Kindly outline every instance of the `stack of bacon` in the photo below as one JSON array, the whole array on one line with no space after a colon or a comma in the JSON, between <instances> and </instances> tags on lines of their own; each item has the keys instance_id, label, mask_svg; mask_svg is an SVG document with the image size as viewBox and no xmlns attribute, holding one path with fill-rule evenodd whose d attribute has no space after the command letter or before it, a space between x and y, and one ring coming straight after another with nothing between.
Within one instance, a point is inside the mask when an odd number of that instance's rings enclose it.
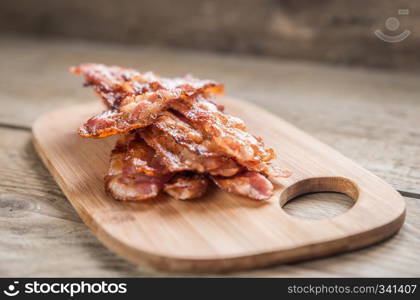
<instances>
[{"instance_id":1,"label":"stack of bacon","mask_svg":"<svg viewBox=\"0 0 420 300\"><path fill-rule=\"evenodd\" d=\"M108 108L105 112L91 118L78 130L81 137L98 138L121 134L111 154L109 171L105 178L106 190L117 200L143 200L155 197L162 191L178 199L189 199L199 197L205 194L210 180L222 190L259 200L269 199L273 192L272 182L274 177L287 177L289 173L273 168L269 163L275 156L273 150L265 148L262 140L248 133L243 121L224 112L223 107L212 102L214 95L223 93L223 85L209 80L199 80L188 76L181 78L162 78L150 72L142 73L129 69L98 64L83 64L69 69L72 73L85 75L86 86L92 86L97 95L102 99Z\"/></svg>"}]
</instances>

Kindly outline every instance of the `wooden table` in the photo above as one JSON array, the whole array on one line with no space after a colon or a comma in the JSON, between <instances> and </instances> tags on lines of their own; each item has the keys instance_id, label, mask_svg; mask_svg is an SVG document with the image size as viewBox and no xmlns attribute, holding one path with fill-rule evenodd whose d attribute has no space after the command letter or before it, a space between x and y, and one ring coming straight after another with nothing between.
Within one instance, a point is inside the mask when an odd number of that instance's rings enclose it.
<instances>
[{"instance_id":1,"label":"wooden table","mask_svg":"<svg viewBox=\"0 0 420 300\"><path fill-rule=\"evenodd\" d=\"M335 67L306 62L294 62L244 56L211 54L210 53L79 42L26 39L2 36L0 40L0 135L0 276L180 276L189 274L164 273L141 269L121 259L102 246L81 221L37 156L31 142L31 124L42 113L56 108L94 100L91 90L81 88L81 79L66 73L68 66L82 62L100 62L153 70L169 76L190 72L199 77L213 78L226 83L227 94L258 103L330 145L387 181L400 191L406 200L408 209L406 222L399 234L384 242L368 248L328 258L231 274L239 276L420 276L420 74ZM303 217L327 217L341 213L351 206L352 201L345 196L321 194L302 197L285 206L290 213Z\"/></svg>"}]
</instances>

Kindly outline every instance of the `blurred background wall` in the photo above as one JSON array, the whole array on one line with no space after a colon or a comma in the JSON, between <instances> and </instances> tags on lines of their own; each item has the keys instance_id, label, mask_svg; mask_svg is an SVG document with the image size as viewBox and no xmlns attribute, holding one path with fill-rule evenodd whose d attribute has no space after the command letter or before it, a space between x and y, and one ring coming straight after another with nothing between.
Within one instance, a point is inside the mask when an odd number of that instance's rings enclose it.
<instances>
[{"instance_id":1,"label":"blurred background wall","mask_svg":"<svg viewBox=\"0 0 420 300\"><path fill-rule=\"evenodd\" d=\"M297 59L307 59L335 63L401 69L418 69L420 65L420 1L408 0L231 0L176 0L119 0L0 0L0 33L46 37L81 39L200 49L238 53L245 53ZM411 31L411 35L404 41L397 43L387 43L374 36L375 29L380 29L385 33L392 35L398 34L406 29ZM390 17L396 17L400 23L398 29L388 30L384 22ZM398 9L409 9L409 15L399 16Z\"/></svg>"}]
</instances>

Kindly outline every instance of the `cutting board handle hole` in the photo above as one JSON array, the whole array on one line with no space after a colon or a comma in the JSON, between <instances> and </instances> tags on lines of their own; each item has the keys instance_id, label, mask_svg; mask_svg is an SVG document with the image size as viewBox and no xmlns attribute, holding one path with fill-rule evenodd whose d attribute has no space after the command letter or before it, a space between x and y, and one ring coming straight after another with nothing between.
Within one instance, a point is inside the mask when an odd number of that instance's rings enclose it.
<instances>
[{"instance_id":1,"label":"cutting board handle hole","mask_svg":"<svg viewBox=\"0 0 420 300\"><path fill-rule=\"evenodd\" d=\"M359 193L357 186L349 179L341 177L319 177L306 179L298 182L285 189L282 193L280 199L280 204L285 212L293 216L309 219L318 219L331 218L340 215L350 209L354 204L358 197Z\"/></svg>"}]
</instances>

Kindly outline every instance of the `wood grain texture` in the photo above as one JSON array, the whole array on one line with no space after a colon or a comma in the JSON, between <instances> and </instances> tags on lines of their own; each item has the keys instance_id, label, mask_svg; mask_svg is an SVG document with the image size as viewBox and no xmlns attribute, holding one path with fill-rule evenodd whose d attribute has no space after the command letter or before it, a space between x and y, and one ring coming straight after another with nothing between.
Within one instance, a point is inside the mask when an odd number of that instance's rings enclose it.
<instances>
[{"instance_id":1,"label":"wood grain texture","mask_svg":"<svg viewBox=\"0 0 420 300\"><path fill-rule=\"evenodd\" d=\"M179 201L166 197L142 203L124 203L115 201L106 195L103 188L103 180L114 139L84 140L75 134L75 128L91 115L101 110L101 104L83 105L48 113L35 122L33 129L34 143L43 160L83 220L105 245L122 256L136 263L161 270L192 271L228 271L251 268L323 256L359 248L383 240L399 230L405 218L405 203L399 194L383 181L327 146L280 119L254 105L227 97L218 99L229 112L244 119L251 131L261 136L280 154L282 167L293 171L293 176L283 180L272 199L266 202L251 201L215 190L202 199L194 201ZM279 207L289 200L302 194L320 191L333 191L345 193L357 201L348 212L335 218L319 220L305 220L291 217Z\"/></svg>"},{"instance_id":2,"label":"wood grain texture","mask_svg":"<svg viewBox=\"0 0 420 300\"><path fill-rule=\"evenodd\" d=\"M159 272L138 268L115 255L103 246L82 222L38 157L32 145L30 132L0 128L0 165L2 169L0 173L0 263L0 276L12 277L27 276L61 276L92 277L127 276L131 277L154 276L183 276L192 274ZM420 276L420 262L417 257L420 246L420 203L419 199L405 198L407 205L407 219L399 234L384 242L364 249L326 258L288 265L281 265L243 272L228 273L231 276L284 277L331 276L404 276ZM303 196L288 203L284 208L293 215L314 218L339 215L354 203L346 196L330 193L324 195L312 194Z\"/></svg>"},{"instance_id":3,"label":"wood grain texture","mask_svg":"<svg viewBox=\"0 0 420 300\"><path fill-rule=\"evenodd\" d=\"M81 79L67 73L68 66L88 61L134 67L143 70L153 70L164 75L173 76L190 73L199 77L216 79L226 84L228 94L254 102L293 124L334 148L388 182L398 190L420 195L420 155L412 155L420 150L420 100L419 73L385 72L377 70L357 69L327 66L313 63L266 59L240 55L230 56L191 51L185 51L94 43L20 39L0 36L1 55L0 60L0 102L2 106L0 113L0 124L30 127L34 120L44 112L78 103L85 103L95 99L90 89L81 89Z\"/></svg>"}]
</instances>

